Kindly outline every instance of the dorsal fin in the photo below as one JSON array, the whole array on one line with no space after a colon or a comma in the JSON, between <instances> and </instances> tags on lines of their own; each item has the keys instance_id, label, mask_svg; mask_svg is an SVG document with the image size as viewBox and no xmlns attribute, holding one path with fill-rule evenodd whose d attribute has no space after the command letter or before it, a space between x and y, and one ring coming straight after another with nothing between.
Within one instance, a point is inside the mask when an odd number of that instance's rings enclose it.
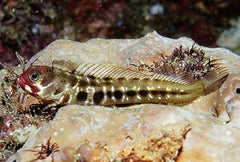
<instances>
[{"instance_id":1,"label":"dorsal fin","mask_svg":"<svg viewBox=\"0 0 240 162\"><path fill-rule=\"evenodd\" d=\"M223 83L226 79L228 75L229 75L228 70L227 68L221 65L220 65L213 70L206 74L203 79L205 83L206 88L205 90L205 94L211 93L212 92L218 89Z\"/></svg>"},{"instance_id":2,"label":"dorsal fin","mask_svg":"<svg viewBox=\"0 0 240 162\"><path fill-rule=\"evenodd\" d=\"M167 76L162 74L158 74L151 72L139 71L133 70L129 68L125 68L111 65L107 65L94 63L83 63L79 65L80 66L76 69L76 73L87 76L93 76L101 78L144 78L155 79L159 80L172 82L182 84L191 84L193 83L193 79L190 79L189 75L183 74L177 74L173 76Z\"/></svg>"},{"instance_id":3,"label":"dorsal fin","mask_svg":"<svg viewBox=\"0 0 240 162\"><path fill-rule=\"evenodd\" d=\"M101 64L93 63L81 63L76 70L76 73L88 76L93 76L103 78L148 78L151 76L146 74L134 70L127 68L126 68L110 65Z\"/></svg>"},{"instance_id":4,"label":"dorsal fin","mask_svg":"<svg viewBox=\"0 0 240 162\"><path fill-rule=\"evenodd\" d=\"M189 75L185 73L174 74L169 76L161 74L155 73L150 77L153 79L168 81L170 82L182 84L193 84L193 83L197 81L195 80Z\"/></svg>"},{"instance_id":5,"label":"dorsal fin","mask_svg":"<svg viewBox=\"0 0 240 162\"><path fill-rule=\"evenodd\" d=\"M109 65L94 63L81 63L77 64L71 63L68 61L64 61L60 60L58 61L54 61L53 63L53 67L63 70L68 71L68 72L80 75L91 76L102 78L143 78L154 79L158 80L167 81L180 84L192 84L194 79L190 79L190 77L185 74L177 74L172 76L168 76L151 72L143 71L138 71L128 68L118 67L120 66Z\"/></svg>"},{"instance_id":6,"label":"dorsal fin","mask_svg":"<svg viewBox=\"0 0 240 162\"><path fill-rule=\"evenodd\" d=\"M70 61L60 60L54 60L52 63L53 68L55 68L63 70L71 73L75 73L75 71L79 65Z\"/></svg>"}]
</instances>

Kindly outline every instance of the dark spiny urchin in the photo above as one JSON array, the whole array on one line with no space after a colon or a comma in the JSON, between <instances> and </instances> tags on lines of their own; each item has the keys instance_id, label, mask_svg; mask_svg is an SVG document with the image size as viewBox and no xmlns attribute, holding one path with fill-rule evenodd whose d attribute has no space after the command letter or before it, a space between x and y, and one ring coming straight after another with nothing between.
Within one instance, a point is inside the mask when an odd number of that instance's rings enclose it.
<instances>
[{"instance_id":1,"label":"dark spiny urchin","mask_svg":"<svg viewBox=\"0 0 240 162\"><path fill-rule=\"evenodd\" d=\"M144 64L144 63L138 66L139 71L140 70L144 70L156 73L158 73L166 75L175 75L180 73L184 73L190 75L193 79L198 80L202 79L204 75L215 68L217 64L217 60L212 60L208 57L205 56L205 52L201 49L196 49L193 45L190 49L188 48L183 49L181 45L179 48L175 48L171 55L169 56L163 56L162 54L158 61L154 61L152 65L148 65Z\"/></svg>"}]
</instances>

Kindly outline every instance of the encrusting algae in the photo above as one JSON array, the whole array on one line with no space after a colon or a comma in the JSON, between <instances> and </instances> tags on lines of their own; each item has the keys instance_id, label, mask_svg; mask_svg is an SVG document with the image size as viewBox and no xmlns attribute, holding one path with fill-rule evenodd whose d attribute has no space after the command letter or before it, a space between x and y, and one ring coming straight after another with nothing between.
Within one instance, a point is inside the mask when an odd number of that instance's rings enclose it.
<instances>
[{"instance_id":1,"label":"encrusting algae","mask_svg":"<svg viewBox=\"0 0 240 162\"><path fill-rule=\"evenodd\" d=\"M167 75L165 74L160 74L161 70L157 72L143 71L139 71L115 66L93 63L82 63L75 65L66 61L54 61L52 67L48 66L30 66L25 72L19 76L19 83L22 88L29 93L37 98L44 103L60 105L74 104L89 105L94 105L113 106L146 103L155 103L181 105L186 105L199 97L210 93L218 89L225 80L228 75L227 69L219 64L215 63L212 65L211 62L208 58L209 61L205 64L204 60L201 60L203 65L200 67L206 67L211 65L214 66L202 75L198 74L195 76L191 76L181 71L176 74ZM183 59L196 57L202 59L204 58L203 52L198 52L203 55L196 54L195 50L190 50L187 56L185 52L180 53L174 57L171 58L176 61L180 55ZM190 60L191 62L197 61L193 59L186 61L188 65ZM189 71L190 66L184 71ZM195 71L201 71L201 69L196 69ZM182 47L178 50L182 52ZM68 65L72 65L72 67L66 66ZM81 69L77 71L77 73L75 69ZM161 67L166 67L166 65Z\"/></svg>"}]
</instances>

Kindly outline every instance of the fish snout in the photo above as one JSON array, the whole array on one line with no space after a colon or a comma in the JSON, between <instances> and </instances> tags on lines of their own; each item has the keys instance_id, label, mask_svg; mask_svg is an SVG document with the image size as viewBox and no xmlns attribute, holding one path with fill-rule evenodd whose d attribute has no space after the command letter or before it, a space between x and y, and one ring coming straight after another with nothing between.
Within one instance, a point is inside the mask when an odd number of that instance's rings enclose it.
<instances>
[{"instance_id":1,"label":"fish snout","mask_svg":"<svg viewBox=\"0 0 240 162\"><path fill-rule=\"evenodd\" d=\"M32 95L36 97L38 96L37 92L39 92L39 89L37 87L30 84L30 81L26 80L24 76L25 75L20 75L18 79L18 82L21 88L25 91L26 91Z\"/></svg>"}]
</instances>

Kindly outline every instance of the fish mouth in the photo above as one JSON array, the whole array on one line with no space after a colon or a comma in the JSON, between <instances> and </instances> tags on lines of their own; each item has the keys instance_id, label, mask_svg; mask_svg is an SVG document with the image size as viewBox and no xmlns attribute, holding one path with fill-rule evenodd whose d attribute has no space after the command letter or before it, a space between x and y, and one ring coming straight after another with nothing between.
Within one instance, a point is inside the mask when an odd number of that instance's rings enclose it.
<instances>
[{"instance_id":1,"label":"fish mouth","mask_svg":"<svg viewBox=\"0 0 240 162\"><path fill-rule=\"evenodd\" d=\"M23 90L25 90L25 86L26 84L23 78L22 79L22 75L20 75L18 79L18 82L20 86Z\"/></svg>"},{"instance_id":2,"label":"fish mouth","mask_svg":"<svg viewBox=\"0 0 240 162\"><path fill-rule=\"evenodd\" d=\"M18 82L21 88L26 91L30 93L32 95L36 97L38 97L38 96L37 92L41 91L35 86L34 86L30 83L29 83L30 81L24 79L24 76L20 75L18 79Z\"/></svg>"}]
</instances>

